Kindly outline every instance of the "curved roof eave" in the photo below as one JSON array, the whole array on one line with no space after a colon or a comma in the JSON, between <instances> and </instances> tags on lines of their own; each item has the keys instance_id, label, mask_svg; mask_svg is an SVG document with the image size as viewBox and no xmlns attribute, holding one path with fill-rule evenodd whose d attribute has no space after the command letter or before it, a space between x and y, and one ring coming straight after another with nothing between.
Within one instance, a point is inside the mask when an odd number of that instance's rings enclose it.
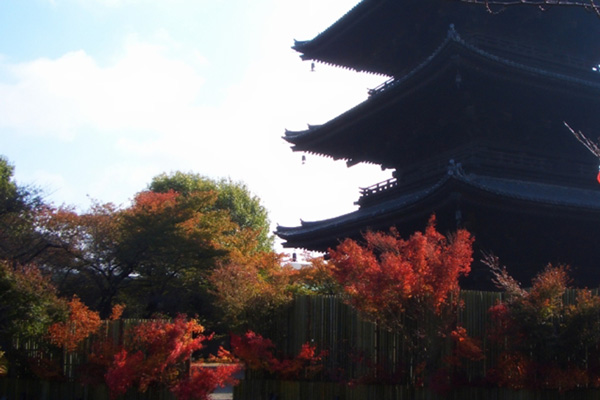
<instances>
[{"instance_id":1,"label":"curved roof eave","mask_svg":"<svg viewBox=\"0 0 600 400\"><path fill-rule=\"evenodd\" d=\"M440 194L447 189L463 191L468 189L475 190L480 193L496 196L506 199L534 205L576 209L594 212L600 217L600 190L595 190L554 185L550 184L484 176L449 170L449 173L437 182L429 186L413 192L404 194L372 206L366 207L344 215L320 221L302 222L300 227L278 227L276 233L280 237L284 239L292 239L297 236L303 236L327 229L341 228L346 225L359 224L395 213Z\"/></svg>"},{"instance_id":2,"label":"curved roof eave","mask_svg":"<svg viewBox=\"0 0 600 400\"><path fill-rule=\"evenodd\" d=\"M315 140L323 140L325 135L335 134L336 130L334 125L352 115L360 114L363 109L369 107L378 99L379 95L401 92L405 86L415 79L417 75L434 62L451 45L467 51L467 53L518 72L534 76L554 82L560 82L598 91L600 96L600 72L598 82L526 65L509 60L480 49L464 41L451 24L447 36L433 53L419 65L401 78L391 79L376 89L370 91L371 96L366 100L329 121L323 124L313 126L303 131L286 131L284 139L294 145L293 151L307 151L301 144ZM453 62L448 56L448 62Z\"/></svg>"},{"instance_id":3,"label":"curved roof eave","mask_svg":"<svg viewBox=\"0 0 600 400\"><path fill-rule=\"evenodd\" d=\"M293 49L300 53L305 53L309 47L314 47L319 45L319 42L335 37L341 33L351 29L352 25L358 21L365 18L372 9L373 3L382 2L381 0L362 0L341 17L327 28L312 39L308 40L294 40L294 44ZM341 28L341 32L336 33L336 31L340 31Z\"/></svg>"}]
</instances>

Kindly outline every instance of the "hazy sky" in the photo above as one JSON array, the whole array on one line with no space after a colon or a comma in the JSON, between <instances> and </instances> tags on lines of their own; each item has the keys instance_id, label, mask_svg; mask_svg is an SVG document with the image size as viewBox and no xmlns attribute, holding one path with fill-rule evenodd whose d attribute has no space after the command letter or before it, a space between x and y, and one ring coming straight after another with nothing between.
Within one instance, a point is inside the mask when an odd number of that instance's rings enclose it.
<instances>
[{"instance_id":1,"label":"hazy sky","mask_svg":"<svg viewBox=\"0 0 600 400\"><path fill-rule=\"evenodd\" d=\"M309 124L323 123L367 98L367 89L378 85L386 78L317 65L315 73L291 48L294 39L309 40L353 7L357 0L0 0L0 151L14 166L17 183L42 187L50 202L88 208L91 199L125 205L158 174L177 170L245 182L269 210L273 225L296 226L300 220L318 220L353 211L359 188L391 177L376 166L358 165L348 169L343 162L310 155L302 166L300 153L293 153L282 137L286 128L299 131Z\"/></svg>"}]
</instances>

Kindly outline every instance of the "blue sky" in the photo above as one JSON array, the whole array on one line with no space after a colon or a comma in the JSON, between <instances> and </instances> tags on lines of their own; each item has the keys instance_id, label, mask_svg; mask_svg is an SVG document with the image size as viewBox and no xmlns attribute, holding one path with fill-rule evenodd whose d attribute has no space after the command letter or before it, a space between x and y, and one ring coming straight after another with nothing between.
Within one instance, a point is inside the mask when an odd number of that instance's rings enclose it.
<instances>
[{"instance_id":1,"label":"blue sky","mask_svg":"<svg viewBox=\"0 0 600 400\"><path fill-rule=\"evenodd\" d=\"M17 183L42 187L50 202L88 208L91 199L125 205L157 175L163 172L189 171L215 178L228 178L245 182L269 210L273 225L297 225L300 219L314 220L335 216L353 210L359 186L367 186L390 177L375 166L360 165L347 169L344 163L309 155L304 166L300 154L293 153L282 137L286 128L294 130L325 122L365 99L368 91L386 78L317 65L315 73L291 48L294 39L309 40L352 8L359 0L192 0L0 0L0 153L14 165Z\"/></svg>"}]
</instances>

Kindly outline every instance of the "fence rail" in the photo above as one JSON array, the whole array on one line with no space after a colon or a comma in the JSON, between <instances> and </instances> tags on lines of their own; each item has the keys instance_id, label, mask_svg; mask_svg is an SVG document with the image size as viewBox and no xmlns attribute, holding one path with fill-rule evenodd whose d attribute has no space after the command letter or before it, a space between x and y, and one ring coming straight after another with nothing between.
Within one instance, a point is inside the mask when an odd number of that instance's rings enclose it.
<instances>
[{"instance_id":1,"label":"fence rail","mask_svg":"<svg viewBox=\"0 0 600 400\"><path fill-rule=\"evenodd\" d=\"M13 399L24 400L110 400L108 389L105 385L83 385L77 382L61 381L50 381L15 378L0 378L0 398L11 400ZM174 395L166 389L158 389L150 388L147 392L142 393L132 390L122 397L130 400L175 400Z\"/></svg>"},{"instance_id":2,"label":"fence rail","mask_svg":"<svg viewBox=\"0 0 600 400\"><path fill-rule=\"evenodd\" d=\"M501 388L465 388L445 393L436 392L432 389L398 385L356 385L352 386L328 382L279 381L273 380L245 380L234 388L234 400L303 400L307 399L315 400L457 400L597 400L600 396L600 391L588 389L565 392L553 391L513 390Z\"/></svg>"},{"instance_id":3,"label":"fence rail","mask_svg":"<svg viewBox=\"0 0 600 400\"><path fill-rule=\"evenodd\" d=\"M277 324L280 328L273 339L285 356L295 355L304 343L316 344L318 350L325 350L329 353L325 360L324 371L343 371L346 379L355 379L363 377L370 373L376 364L390 375L401 372L402 362L411 356L411 352L401 335L378 328L375 324L362 319L357 311L343 302L341 298L333 296L297 296L282 321ZM492 322L487 310L503 298L503 294L499 292L462 291L460 295L464 306L457 311L458 324L466 329L470 336L482 338L482 344L487 357L485 361L468 363L467 367L469 381L479 380L496 360L495 349L485 338L485 332ZM407 322L412 327L429 333L429 337L435 337L436 315L429 315L417 321ZM447 337L436 344L442 355L448 355L451 350L451 339Z\"/></svg>"},{"instance_id":4,"label":"fence rail","mask_svg":"<svg viewBox=\"0 0 600 400\"><path fill-rule=\"evenodd\" d=\"M442 394L430 388L419 388L414 385L376 384L362 384L360 378L372 372L373 365L362 361L371 359L386 368L386 372L393 374L403 358L410 355L405 343L399 335L379 329L375 325L360 318L358 312L345 304L341 298L332 296L297 296L287 313L277 326L280 328L274 340L285 355L290 356L296 354L302 345L307 342L329 352L323 368L328 371L343 370L346 376L336 382L327 380L332 376L321 376L322 379L291 381L270 380L259 374L247 373L246 377L234 390L234 400L298 400L302 399L343 400L367 399L388 400L418 399L427 400L456 399L473 400L533 400L600 399L600 389L580 389L564 392L548 390L513 390L505 388L478 386L491 367L496 365L501 349L486 339L486 331L493 324L488 310L505 296L501 292L461 291L460 296L463 306L457 310L456 322L465 328L471 337L480 338L486 357L483 361L470 361L465 365L466 381L464 387ZM438 345L443 356L450 354L452 348L451 339L436 336L442 343ZM577 290L568 290L563 297L564 304L574 304ZM427 318L417 321L421 328L432 323Z\"/></svg>"}]
</instances>

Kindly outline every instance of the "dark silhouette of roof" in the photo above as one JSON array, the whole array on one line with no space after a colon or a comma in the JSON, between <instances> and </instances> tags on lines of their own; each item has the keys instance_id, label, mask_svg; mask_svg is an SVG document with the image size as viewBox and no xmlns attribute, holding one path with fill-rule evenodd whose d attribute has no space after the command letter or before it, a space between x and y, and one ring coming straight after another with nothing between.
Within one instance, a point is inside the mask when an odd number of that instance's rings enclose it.
<instances>
[{"instance_id":1,"label":"dark silhouette of roof","mask_svg":"<svg viewBox=\"0 0 600 400\"><path fill-rule=\"evenodd\" d=\"M587 216L593 215L594 220L600 223L600 190L571 187L514 179L510 179L465 173L451 165L446 175L432 184L399 194L394 197L340 216L320 221L302 221L301 226L295 227L278 226L276 232L282 239L290 241L294 247L304 247L324 251L329 247L335 245L337 238L356 235L356 227L375 229L389 229L389 221L398 221L432 213L443 204L455 199L458 194L465 201L482 205L512 209L516 208L527 209L529 213L540 213L551 217L564 210L575 210L585 212ZM415 208L421 209L416 215Z\"/></svg>"},{"instance_id":2,"label":"dark silhouette of roof","mask_svg":"<svg viewBox=\"0 0 600 400\"><path fill-rule=\"evenodd\" d=\"M311 40L296 41L293 48L300 53L303 60L313 60L360 71L366 71L391 76L401 76L418 64L432 52L444 36L449 24L454 24L467 42L510 55L511 59L521 58L531 62L537 59L541 63L554 63L577 64L586 69L598 62L597 56L600 49L597 39L600 35L600 27L597 23L597 16L582 9L551 8L544 11L534 8L510 8L496 15L491 15L483 7L459 1L431 0L363 0L331 26Z\"/></svg>"}]
</instances>

